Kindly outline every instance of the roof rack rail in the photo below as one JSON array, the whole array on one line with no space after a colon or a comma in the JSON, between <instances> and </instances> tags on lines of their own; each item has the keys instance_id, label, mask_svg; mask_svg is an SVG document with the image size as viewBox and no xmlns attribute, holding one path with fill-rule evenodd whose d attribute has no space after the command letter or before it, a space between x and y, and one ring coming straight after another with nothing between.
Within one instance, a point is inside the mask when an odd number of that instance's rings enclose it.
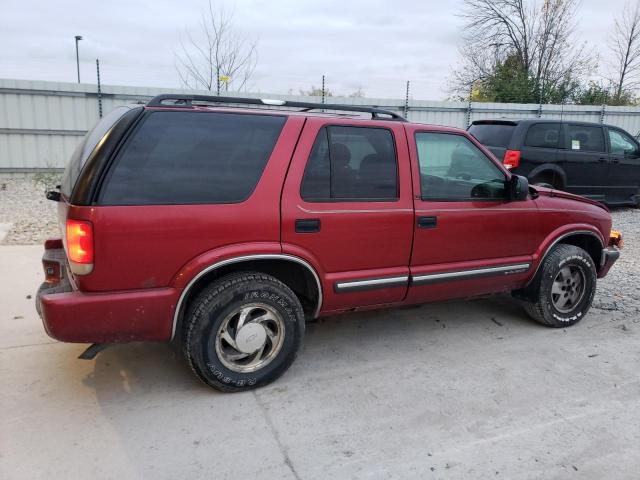
<instances>
[{"instance_id":1,"label":"roof rack rail","mask_svg":"<svg viewBox=\"0 0 640 480\"><path fill-rule=\"evenodd\" d=\"M406 121L406 119L400 115L391 111L373 107L353 105L317 103L282 100L216 96L200 95L162 94L151 99L146 106L155 107L177 107L192 106L194 102L218 104L241 104L267 106L278 106L296 108L300 108L300 111L325 110L359 112L370 113L372 119Z\"/></svg>"}]
</instances>

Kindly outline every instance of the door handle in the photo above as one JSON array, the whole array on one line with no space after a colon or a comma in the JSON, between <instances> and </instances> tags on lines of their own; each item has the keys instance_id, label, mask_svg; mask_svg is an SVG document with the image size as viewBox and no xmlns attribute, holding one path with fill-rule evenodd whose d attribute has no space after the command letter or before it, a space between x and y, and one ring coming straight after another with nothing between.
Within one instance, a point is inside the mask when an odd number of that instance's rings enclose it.
<instances>
[{"instance_id":1,"label":"door handle","mask_svg":"<svg viewBox=\"0 0 640 480\"><path fill-rule=\"evenodd\" d=\"M419 216L417 222L417 227L422 229L435 228L437 224L437 217L435 216Z\"/></svg>"},{"instance_id":2,"label":"door handle","mask_svg":"<svg viewBox=\"0 0 640 480\"><path fill-rule=\"evenodd\" d=\"M600 162L604 163L609 161L610 160L606 157L599 157L598 160L598 162Z\"/></svg>"},{"instance_id":3,"label":"door handle","mask_svg":"<svg viewBox=\"0 0 640 480\"><path fill-rule=\"evenodd\" d=\"M320 219L296 219L295 224L295 233L315 233L320 231Z\"/></svg>"},{"instance_id":4,"label":"door handle","mask_svg":"<svg viewBox=\"0 0 640 480\"><path fill-rule=\"evenodd\" d=\"M610 161L612 162L610 163L618 163L620 162L620 158L616 157L612 157Z\"/></svg>"}]
</instances>

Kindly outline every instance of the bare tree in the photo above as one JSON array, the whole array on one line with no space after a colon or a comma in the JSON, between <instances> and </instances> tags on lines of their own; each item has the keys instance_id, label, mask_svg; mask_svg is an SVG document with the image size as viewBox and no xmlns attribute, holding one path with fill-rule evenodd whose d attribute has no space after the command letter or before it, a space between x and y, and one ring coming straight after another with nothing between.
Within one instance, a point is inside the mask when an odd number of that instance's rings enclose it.
<instances>
[{"instance_id":1,"label":"bare tree","mask_svg":"<svg viewBox=\"0 0 640 480\"><path fill-rule=\"evenodd\" d=\"M507 62L519 68L530 81L540 100L548 98L552 92L562 91L575 80L589 73L595 66L595 60L584 44L576 44L573 37L575 27L573 20L580 0L465 0L465 9L461 16L466 20L464 42L460 50L463 61L461 65L454 73L451 91L462 93L470 91L471 86L487 79L495 72L497 66Z\"/></svg>"},{"instance_id":2,"label":"bare tree","mask_svg":"<svg viewBox=\"0 0 640 480\"><path fill-rule=\"evenodd\" d=\"M615 27L610 39L610 47L613 53L616 72L612 81L614 88L614 99L619 103L624 96L632 96L633 91L640 87L640 3L636 2L627 2L619 18L615 20Z\"/></svg>"},{"instance_id":3,"label":"bare tree","mask_svg":"<svg viewBox=\"0 0 640 480\"><path fill-rule=\"evenodd\" d=\"M257 42L237 32L233 26L233 13L220 8L215 9L210 0L207 9L203 12L197 32L186 31L186 39L181 40L181 47L180 52L176 54L176 67L180 78L185 87L193 89L203 89L214 91L218 94L222 91L233 90L238 91L246 89L253 73L257 62Z\"/></svg>"}]
</instances>

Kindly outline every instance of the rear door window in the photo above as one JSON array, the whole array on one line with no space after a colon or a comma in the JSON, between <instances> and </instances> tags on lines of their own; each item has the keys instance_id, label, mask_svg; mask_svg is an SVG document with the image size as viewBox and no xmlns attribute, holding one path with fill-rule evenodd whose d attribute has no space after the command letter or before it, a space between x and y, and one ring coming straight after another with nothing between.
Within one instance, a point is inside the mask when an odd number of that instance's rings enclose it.
<instances>
[{"instance_id":1,"label":"rear door window","mask_svg":"<svg viewBox=\"0 0 640 480\"><path fill-rule=\"evenodd\" d=\"M286 120L286 116L203 112L153 112L147 117L128 142L112 168L101 196L101 203L111 205L194 204L236 203L249 197L261 176Z\"/></svg>"},{"instance_id":2,"label":"rear door window","mask_svg":"<svg viewBox=\"0 0 640 480\"><path fill-rule=\"evenodd\" d=\"M383 128L361 127L330 126L320 129L305 169L300 192L302 198L309 202L344 201L381 201L396 200L399 195L398 187L396 150L391 131Z\"/></svg>"},{"instance_id":3,"label":"rear door window","mask_svg":"<svg viewBox=\"0 0 640 480\"><path fill-rule=\"evenodd\" d=\"M491 124L480 123L478 124L472 124L469 129L469 132L481 143L487 146L508 148L513 133L515 129L515 124L503 124L499 123Z\"/></svg>"},{"instance_id":4,"label":"rear door window","mask_svg":"<svg viewBox=\"0 0 640 480\"><path fill-rule=\"evenodd\" d=\"M601 127L584 125L575 125L569 124L565 126L565 148L574 151L605 152L605 145L603 131Z\"/></svg>"},{"instance_id":5,"label":"rear door window","mask_svg":"<svg viewBox=\"0 0 640 480\"><path fill-rule=\"evenodd\" d=\"M538 124L534 124L529 127L525 140L525 146L543 148L557 148L559 143L560 133L560 123L540 123Z\"/></svg>"}]
</instances>

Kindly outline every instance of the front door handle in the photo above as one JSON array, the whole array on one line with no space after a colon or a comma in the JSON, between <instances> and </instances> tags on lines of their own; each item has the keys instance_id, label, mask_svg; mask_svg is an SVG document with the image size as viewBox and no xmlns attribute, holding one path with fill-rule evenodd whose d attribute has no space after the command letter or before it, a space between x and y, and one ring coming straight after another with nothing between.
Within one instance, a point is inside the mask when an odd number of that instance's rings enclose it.
<instances>
[{"instance_id":1,"label":"front door handle","mask_svg":"<svg viewBox=\"0 0 640 480\"><path fill-rule=\"evenodd\" d=\"M435 228L437 224L437 217L435 216L419 216L417 222L417 227L422 229Z\"/></svg>"},{"instance_id":2,"label":"front door handle","mask_svg":"<svg viewBox=\"0 0 640 480\"><path fill-rule=\"evenodd\" d=\"M320 231L320 219L296 219L295 224L295 233L315 233Z\"/></svg>"},{"instance_id":3,"label":"front door handle","mask_svg":"<svg viewBox=\"0 0 640 480\"><path fill-rule=\"evenodd\" d=\"M606 157L599 157L598 159L598 163L599 162L605 163L603 162L609 162L609 159Z\"/></svg>"}]
</instances>

